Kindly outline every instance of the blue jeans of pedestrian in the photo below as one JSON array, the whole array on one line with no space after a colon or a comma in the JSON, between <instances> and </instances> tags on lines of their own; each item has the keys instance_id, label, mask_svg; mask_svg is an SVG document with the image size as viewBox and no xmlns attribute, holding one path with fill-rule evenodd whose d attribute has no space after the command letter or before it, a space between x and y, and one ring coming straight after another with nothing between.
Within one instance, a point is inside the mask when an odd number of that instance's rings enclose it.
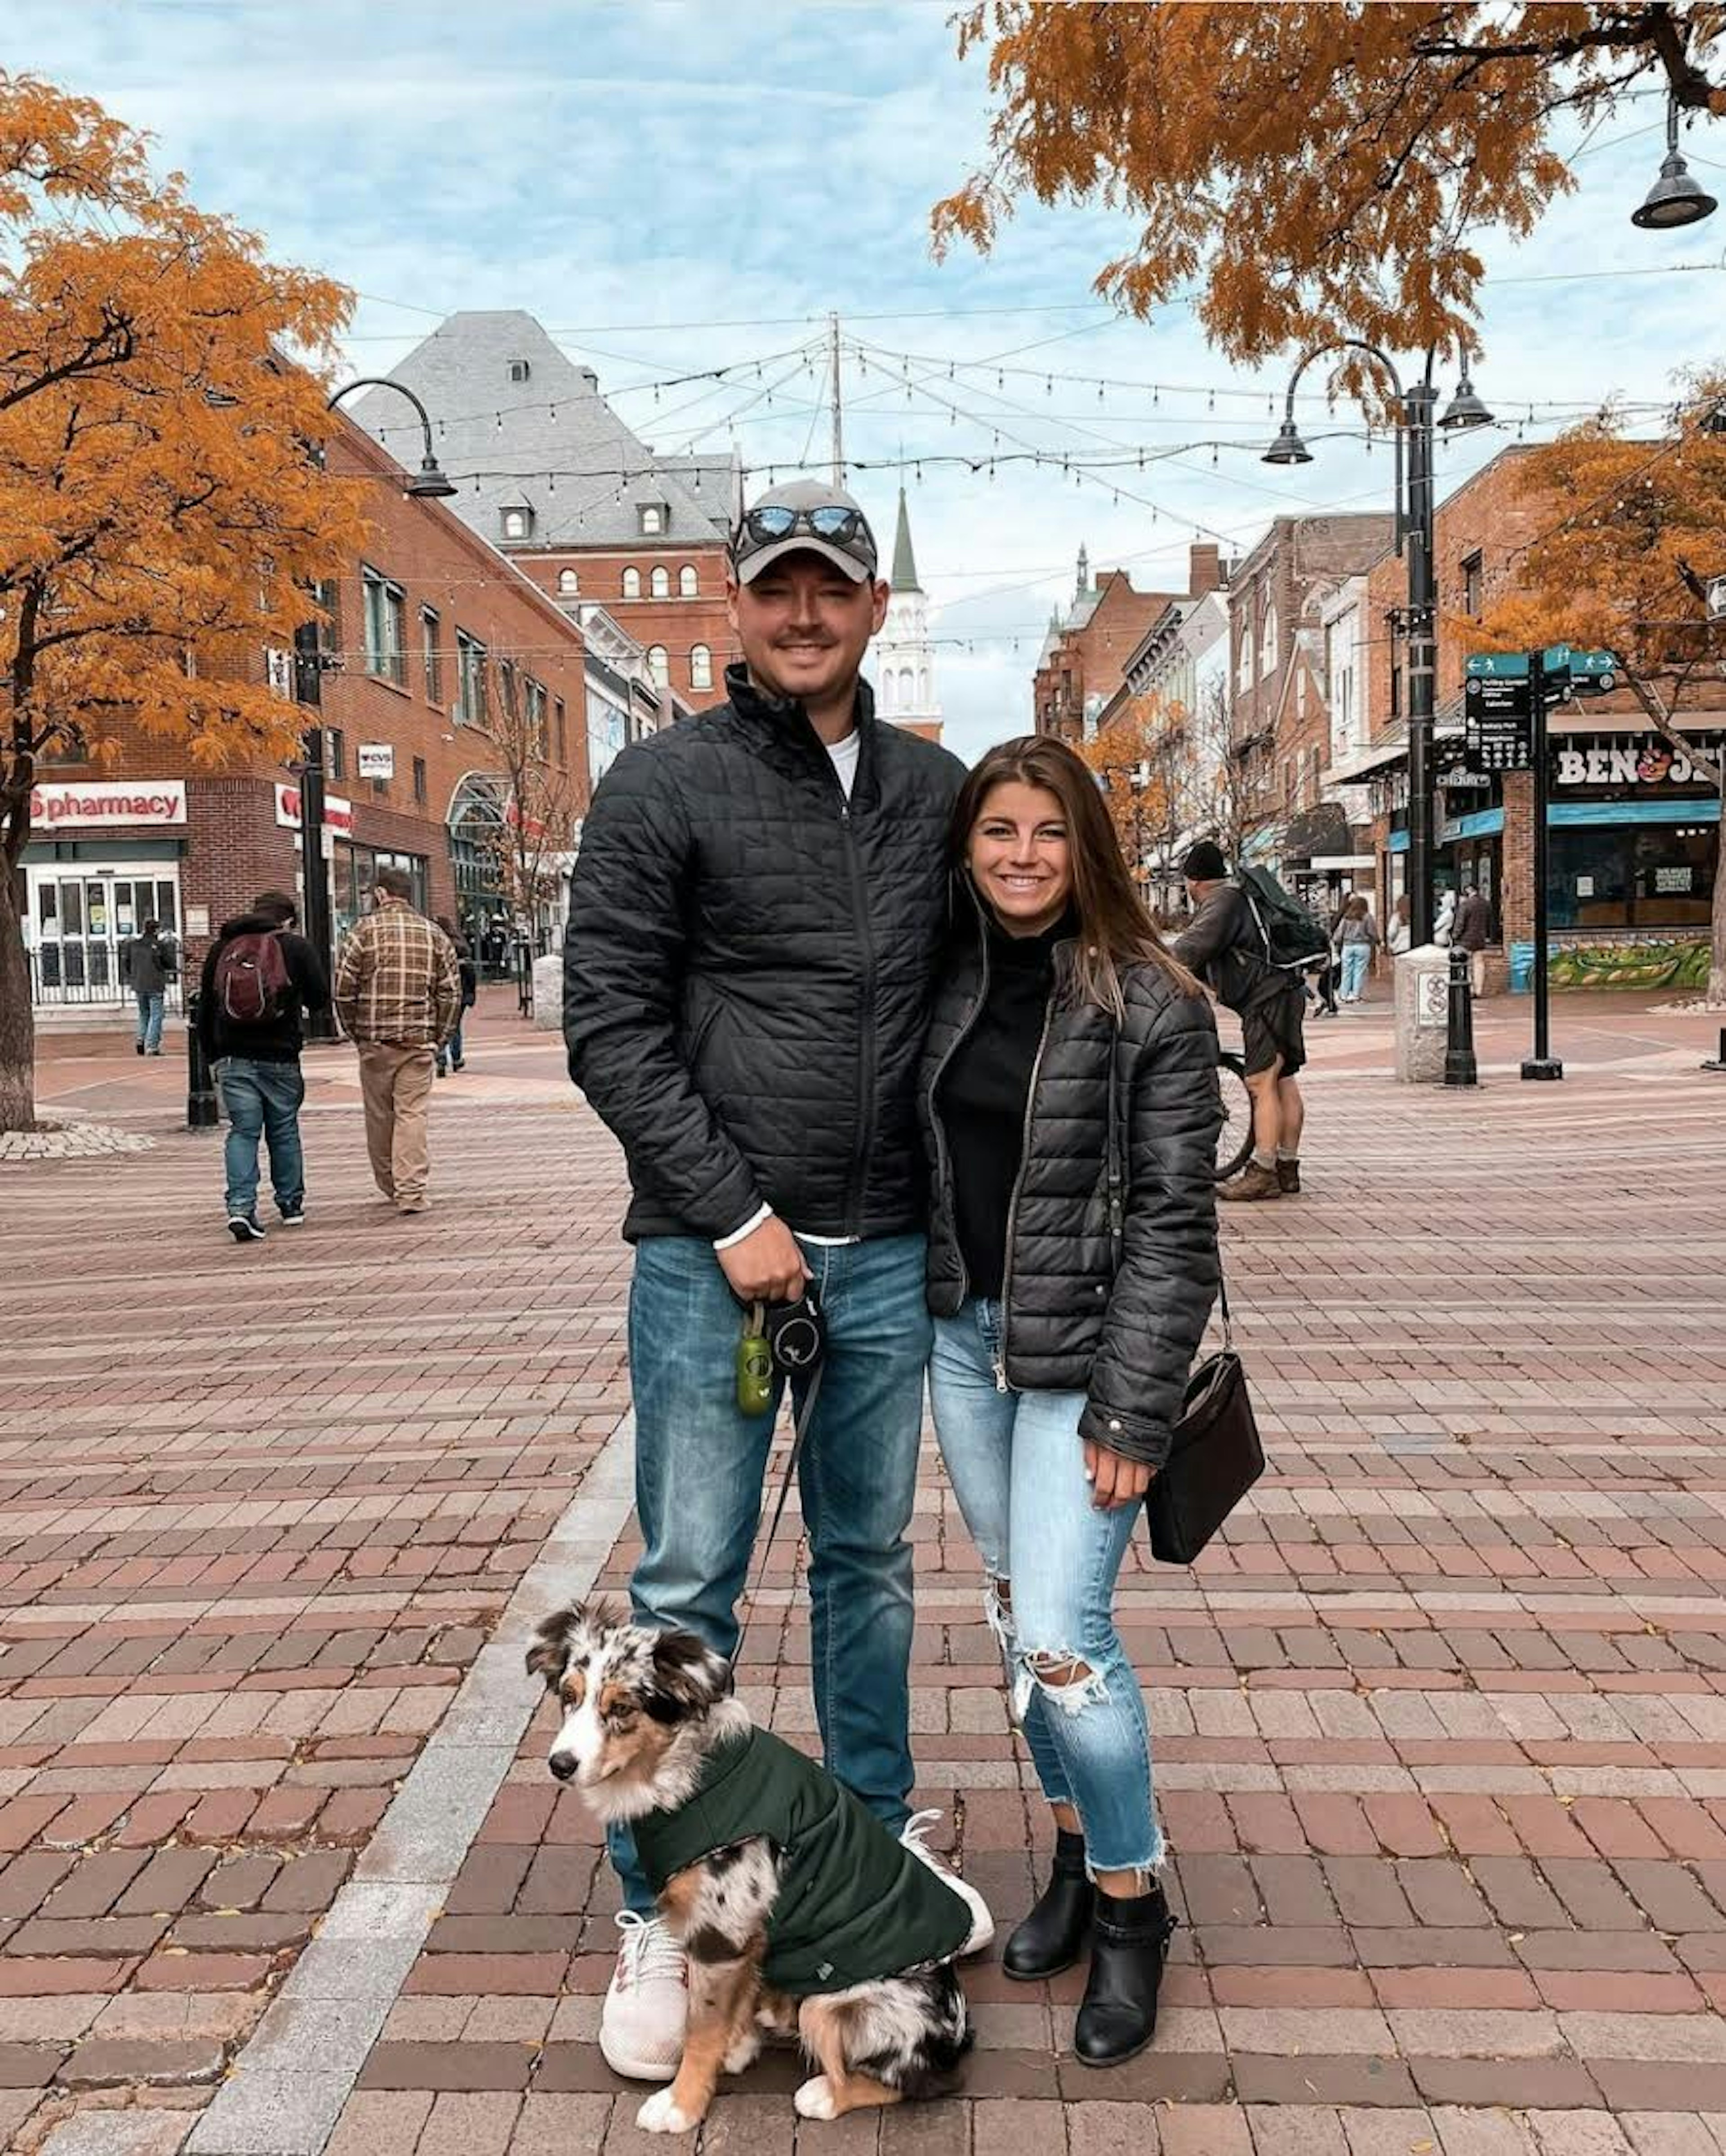
<instances>
[{"instance_id":1,"label":"blue jeans of pedestrian","mask_svg":"<svg viewBox=\"0 0 1726 2156\"><path fill-rule=\"evenodd\" d=\"M914 1776L909 1743L909 1664L912 1638L912 1553L906 1536L912 1518L931 1325L925 1304L923 1236L906 1235L839 1246L804 1245L828 1327L824 1368L799 1465L799 1493L809 1544L812 1688L827 1768L896 1834L905 1825ZM755 1551L774 1414L744 1415L737 1405L735 1363L745 1317L706 1241L656 1236L638 1245L629 1302L629 1340L635 1419L637 1514L645 1546L630 1584L633 1614L641 1625L689 1628L728 1658L739 1640L735 1609ZM609 1843L627 1907L646 1914L654 1902L627 1829L613 1828Z\"/></svg>"},{"instance_id":2,"label":"blue jeans of pedestrian","mask_svg":"<svg viewBox=\"0 0 1726 2156\"><path fill-rule=\"evenodd\" d=\"M305 1199L304 1157L297 1117L306 1088L298 1061L265 1061L229 1056L222 1060L217 1068L221 1095L229 1126L225 1142L226 1205L229 1216L252 1214L258 1199L259 1138L267 1145L271 1183L277 1207L285 1214L302 1209Z\"/></svg>"},{"instance_id":3,"label":"blue jeans of pedestrian","mask_svg":"<svg viewBox=\"0 0 1726 2156\"><path fill-rule=\"evenodd\" d=\"M464 1014L458 1016L454 1031L437 1053L438 1067L441 1071L449 1062L459 1067L465 1060L463 1030Z\"/></svg>"},{"instance_id":4,"label":"blue jeans of pedestrian","mask_svg":"<svg viewBox=\"0 0 1726 2156\"><path fill-rule=\"evenodd\" d=\"M1371 946L1364 941L1343 944L1341 952L1341 980L1340 994L1342 1000L1354 1002L1359 999L1366 979L1371 956Z\"/></svg>"},{"instance_id":5,"label":"blue jeans of pedestrian","mask_svg":"<svg viewBox=\"0 0 1726 2156\"><path fill-rule=\"evenodd\" d=\"M150 1054L159 1052L162 1036L165 1008L165 992L160 991L151 993L136 990L135 998L137 1008L136 1040Z\"/></svg>"},{"instance_id":6,"label":"blue jeans of pedestrian","mask_svg":"<svg viewBox=\"0 0 1726 2156\"><path fill-rule=\"evenodd\" d=\"M943 1460L989 1579L986 1612L1003 1654L1013 1712L1025 1736L1045 1799L1075 1808L1086 1837L1086 1861L1092 1872L1153 1871L1163 1861L1164 1845L1154 1802L1148 1720L1141 1687L1117 1633L1112 1608L1117 1576L1142 1509L1142 1502L1105 1511L1093 1506L1078 1428L1086 1397L1079 1392L999 1390L994 1373L1001 1347L1001 1305L994 1300L971 1298L953 1318L937 1321L930 1373L932 1403Z\"/></svg>"}]
</instances>

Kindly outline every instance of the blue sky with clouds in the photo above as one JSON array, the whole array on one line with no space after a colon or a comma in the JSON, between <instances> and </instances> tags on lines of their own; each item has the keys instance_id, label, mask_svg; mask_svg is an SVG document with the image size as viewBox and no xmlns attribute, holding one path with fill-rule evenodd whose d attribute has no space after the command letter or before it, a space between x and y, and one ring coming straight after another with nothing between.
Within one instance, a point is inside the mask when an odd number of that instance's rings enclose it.
<instances>
[{"instance_id":1,"label":"blue sky with clouds","mask_svg":"<svg viewBox=\"0 0 1726 2156\"><path fill-rule=\"evenodd\" d=\"M660 0L634 5L385 0L10 0L7 64L94 97L158 137L162 162L187 172L198 199L260 231L275 255L316 267L360 292L349 352L356 372L381 372L454 309L525 307L597 372L623 415L660 449L737 445L750 466L786 470L825 458L827 424L814 364L830 310L843 320L845 441L857 491L888 525L903 456L921 571L938 612L939 674L953 744L966 755L1030 725L1029 675L1051 604L1069 596L1081 542L1097 569L1125 562L1142 588L1180 583L1190 539L1219 533L1242 550L1277 511L1388 506L1389 450L1343 438L1295 473L1257 461L1286 368L1246 377L1208 351L1180 305L1148 326L1114 318L1088 290L1122 228L1099 213L1031 209L1009 224L994 257L931 259L927 210L965 175L987 125L984 66L955 59L947 0L866 6ZM1576 163L1580 187L1524 245L1492 244L1479 388L1504 424L1444 449L1441 472L1457 479L1506 440L1552 432L1561 405L1665 397L1676 366L1725 355L1726 213L1686 234L1642 234L1627 219L1659 165L1662 110L1650 97L1600 129ZM1726 175L1726 125L1704 123L1686 138L1698 176L1718 192ZM720 386L653 398L655 377L761 359ZM1076 455L1125 460L1113 475L1061 470ZM985 465L1015 449L1055 461Z\"/></svg>"}]
</instances>

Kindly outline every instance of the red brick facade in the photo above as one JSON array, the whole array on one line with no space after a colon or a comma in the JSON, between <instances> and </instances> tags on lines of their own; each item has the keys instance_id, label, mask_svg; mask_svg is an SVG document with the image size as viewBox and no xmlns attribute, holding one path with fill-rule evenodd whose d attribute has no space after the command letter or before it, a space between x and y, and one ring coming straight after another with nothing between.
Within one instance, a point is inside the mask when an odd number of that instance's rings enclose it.
<instances>
[{"instance_id":1,"label":"red brick facade","mask_svg":"<svg viewBox=\"0 0 1726 2156\"><path fill-rule=\"evenodd\" d=\"M1076 742L1085 737L1085 711L1094 698L1099 710L1122 684L1127 663L1147 632L1178 593L1136 591L1126 570L1102 572L1097 583L1095 602L1080 624L1061 630L1033 680L1035 730Z\"/></svg>"},{"instance_id":2,"label":"red brick facade","mask_svg":"<svg viewBox=\"0 0 1726 2156\"><path fill-rule=\"evenodd\" d=\"M344 421L330 451L331 470L373 481L366 506L373 527L363 555L343 566L325 640L331 666L321 676L327 795L352 803L351 833L328 827L337 925L372 853L402 855L424 865L425 900L433 912L458 913L448 819L465 778L498 772L497 753L479 727L460 714L459 637L485 647L474 665L491 711L499 708L509 665L518 699L535 683L544 690L547 756L578 814L588 795L583 640L574 621L439 502L407 499L398 469L367 434ZM212 930L264 888L299 889L301 834L279 818L277 787L297 784L292 765L199 770L182 745L143 738L121 726L118 760L100 770L65 764L42 773L44 785L110 777L187 780L187 821L181 826L35 836L25 856L26 883L44 873L95 886L105 875L128 880L136 862L177 878L182 927L206 915ZM367 572L387 585L401 626L401 657L377 671L367 640ZM361 745L385 744L393 751L393 777L377 783L357 775ZM274 671L286 691L293 676L287 654L277 654ZM44 942L41 905L34 909L33 945ZM187 937L195 958L203 938Z\"/></svg>"},{"instance_id":3,"label":"red brick facade","mask_svg":"<svg viewBox=\"0 0 1726 2156\"><path fill-rule=\"evenodd\" d=\"M727 553L722 543L656 543L645 539L638 547L617 551L511 548L511 561L553 598L597 602L651 654L656 649L665 653L667 685L675 694L697 709L722 698L724 668L742 656L726 611ZM661 573L665 595L655 597L655 572ZM701 652L707 657L706 680L701 680Z\"/></svg>"}]
</instances>

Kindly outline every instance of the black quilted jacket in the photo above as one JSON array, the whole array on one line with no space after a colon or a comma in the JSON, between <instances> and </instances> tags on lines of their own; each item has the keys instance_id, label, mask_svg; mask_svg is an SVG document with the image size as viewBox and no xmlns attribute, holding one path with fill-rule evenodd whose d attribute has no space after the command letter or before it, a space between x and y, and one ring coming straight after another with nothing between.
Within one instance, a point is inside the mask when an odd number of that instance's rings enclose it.
<instances>
[{"instance_id":1,"label":"black quilted jacket","mask_svg":"<svg viewBox=\"0 0 1726 2156\"><path fill-rule=\"evenodd\" d=\"M1213 1174L1220 1111L1215 1023L1203 997L1181 994L1155 968L1132 967L1123 976L1126 1014L1120 1029L1096 1005L1071 1002L1062 988L1073 946L1061 945L1028 1108L1026 1140L1013 1199L1004 1288L1003 1376L1014 1389L1086 1392L1080 1435L1124 1456L1159 1466L1220 1281ZM950 1168L936 1095L941 1073L987 994L987 948L979 941L958 950L943 973L918 1091L934 1186L929 1249L929 1304L937 1317L955 1315L969 1291L954 1226Z\"/></svg>"},{"instance_id":2,"label":"black quilted jacket","mask_svg":"<svg viewBox=\"0 0 1726 2156\"><path fill-rule=\"evenodd\" d=\"M624 1233L724 1238L768 1203L789 1225L811 1235L878 1236L922 1229L927 1202L915 1112L915 1078L947 913L946 825L963 767L945 750L875 719L868 685L859 683L860 761L849 805L829 757L799 705L768 701L736 666L726 676L730 701L624 750L603 778L583 827L565 947L564 1026L572 1075L624 1147L634 1194Z\"/></svg>"}]
</instances>

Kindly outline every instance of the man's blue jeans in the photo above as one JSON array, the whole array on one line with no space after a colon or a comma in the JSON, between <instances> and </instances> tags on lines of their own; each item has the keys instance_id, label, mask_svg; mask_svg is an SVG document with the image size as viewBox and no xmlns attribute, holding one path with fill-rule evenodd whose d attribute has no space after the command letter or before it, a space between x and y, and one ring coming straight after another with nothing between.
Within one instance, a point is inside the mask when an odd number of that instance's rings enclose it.
<instances>
[{"instance_id":1,"label":"man's blue jeans","mask_svg":"<svg viewBox=\"0 0 1726 2156\"><path fill-rule=\"evenodd\" d=\"M813 1691L827 1768L896 1834L906 1823L913 1778L909 1739L909 1664L912 1637L912 1554L906 1537L912 1513L930 1323L924 1297L925 1239L910 1235L835 1247L803 1246L828 1323L825 1368L799 1467L799 1502L812 1548L809 1575ZM645 1546L630 1584L636 1622L691 1629L728 1658L738 1643L735 1608L754 1553L774 1415L745 1416L737 1406L735 1364L745 1316L705 1240L656 1236L638 1245L629 1304L629 1349L636 1430L636 1510ZM627 1907L646 1914L654 1902L626 1829L612 1829L609 1843Z\"/></svg>"},{"instance_id":2,"label":"man's blue jeans","mask_svg":"<svg viewBox=\"0 0 1726 2156\"><path fill-rule=\"evenodd\" d=\"M137 1010L136 1041L150 1054L159 1052L162 1036L165 1007L165 993L160 990L152 993L135 991Z\"/></svg>"},{"instance_id":3,"label":"man's blue jeans","mask_svg":"<svg viewBox=\"0 0 1726 2156\"><path fill-rule=\"evenodd\" d=\"M230 1056L221 1060L217 1073L229 1127L225 1143L226 1204L229 1217L252 1214L258 1198L259 1137L267 1143L272 1187L278 1208L284 1214L301 1210L305 1200L304 1157L297 1118L306 1089L299 1062L256 1060Z\"/></svg>"}]
</instances>

